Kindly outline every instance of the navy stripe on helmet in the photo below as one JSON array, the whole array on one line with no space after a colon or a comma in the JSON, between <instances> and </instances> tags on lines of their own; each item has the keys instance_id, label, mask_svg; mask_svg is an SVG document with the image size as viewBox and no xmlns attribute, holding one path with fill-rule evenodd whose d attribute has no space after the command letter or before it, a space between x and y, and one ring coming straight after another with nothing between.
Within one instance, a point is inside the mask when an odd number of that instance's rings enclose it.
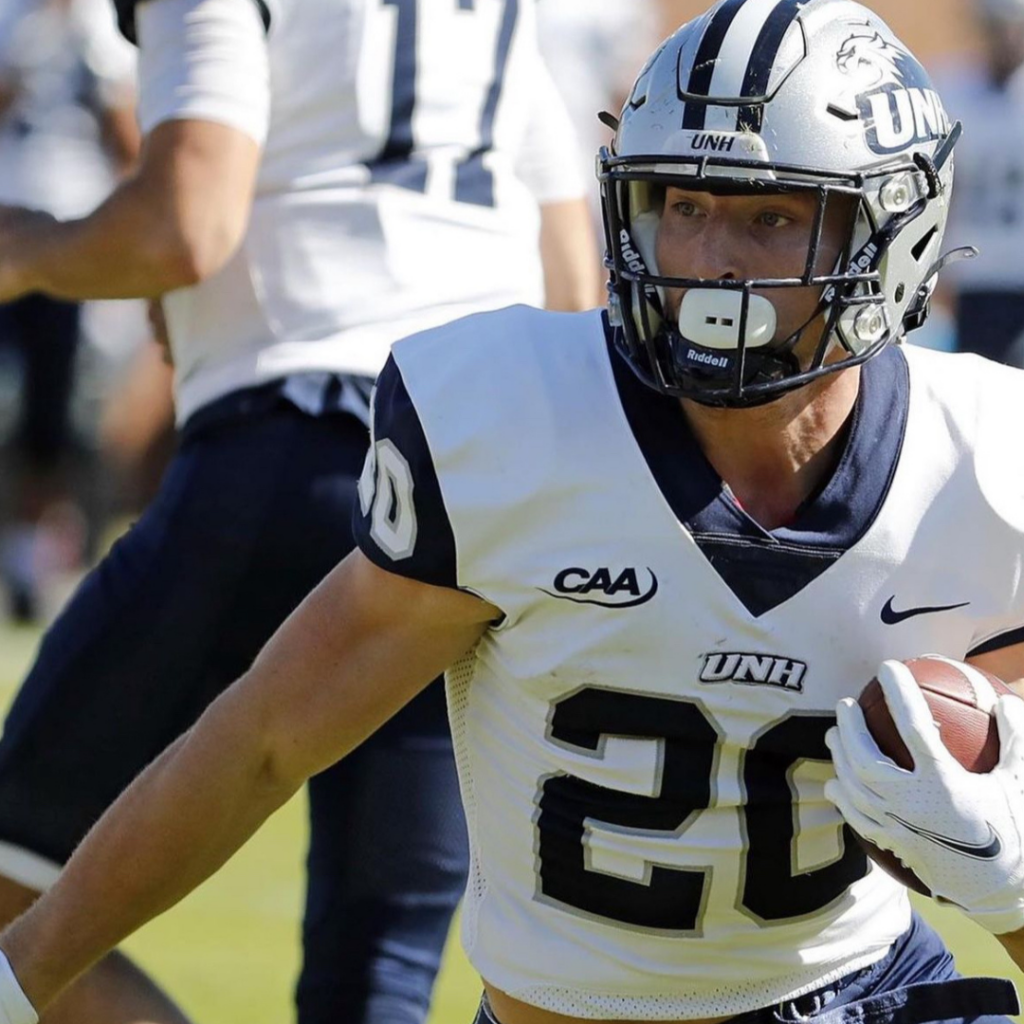
<instances>
[{"instance_id":1,"label":"navy stripe on helmet","mask_svg":"<svg viewBox=\"0 0 1024 1024\"><path fill-rule=\"evenodd\" d=\"M782 0L766 20L755 44L746 71L740 95L746 97L763 97L767 93L773 68L786 33L802 9L811 0ZM758 103L742 107L737 118L737 130L759 133L763 127L764 104Z\"/></svg>"},{"instance_id":2,"label":"navy stripe on helmet","mask_svg":"<svg viewBox=\"0 0 1024 1024\"><path fill-rule=\"evenodd\" d=\"M687 95L709 96L711 83L722 44L736 15L746 0L726 0L713 15L704 33L694 59L690 76L686 89ZM684 120L682 125L684 129L702 130L705 126L708 104L685 98Z\"/></svg>"}]
</instances>

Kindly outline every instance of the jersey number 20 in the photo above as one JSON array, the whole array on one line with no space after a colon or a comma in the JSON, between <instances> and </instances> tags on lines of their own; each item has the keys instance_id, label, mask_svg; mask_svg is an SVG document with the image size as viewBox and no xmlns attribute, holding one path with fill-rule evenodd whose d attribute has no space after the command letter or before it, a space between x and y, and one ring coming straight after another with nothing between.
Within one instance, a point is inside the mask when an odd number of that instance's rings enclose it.
<instances>
[{"instance_id":1,"label":"jersey number 20","mask_svg":"<svg viewBox=\"0 0 1024 1024\"><path fill-rule=\"evenodd\" d=\"M658 796L644 796L599 786L562 773L542 781L537 829L541 898L609 921L642 928L699 935L712 868L680 868L648 863L643 883L597 871L589 865L585 837L590 821L616 832L682 834L712 802L719 736L713 721L698 703L644 694L586 687L555 704L549 735L554 743L601 756L608 735L657 740L661 743ZM778 721L760 733L745 754L742 771L745 802L740 809L746 845L736 906L755 920L766 925L817 912L842 895L853 882L867 874L867 859L846 825L839 859L811 871L796 870L792 851L797 828L792 773L800 761L829 761L823 735L835 720L833 716L793 714Z\"/></svg>"}]
</instances>

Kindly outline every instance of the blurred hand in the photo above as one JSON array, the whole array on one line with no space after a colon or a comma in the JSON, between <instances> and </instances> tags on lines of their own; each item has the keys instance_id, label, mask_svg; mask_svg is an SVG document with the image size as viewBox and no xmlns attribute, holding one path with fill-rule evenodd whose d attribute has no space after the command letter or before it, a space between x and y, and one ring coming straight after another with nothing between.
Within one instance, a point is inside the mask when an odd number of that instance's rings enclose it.
<instances>
[{"instance_id":1,"label":"blurred hand","mask_svg":"<svg viewBox=\"0 0 1024 1024\"><path fill-rule=\"evenodd\" d=\"M56 223L55 218L44 212L21 207L0 205L0 303L12 301L36 289L31 276L29 259L32 248L31 242Z\"/></svg>"},{"instance_id":2,"label":"blurred hand","mask_svg":"<svg viewBox=\"0 0 1024 1024\"><path fill-rule=\"evenodd\" d=\"M174 363L170 340L161 300L159 298L149 300L147 304L147 314L152 333L153 340L161 351L162 359L165 365L173 367Z\"/></svg>"}]
</instances>

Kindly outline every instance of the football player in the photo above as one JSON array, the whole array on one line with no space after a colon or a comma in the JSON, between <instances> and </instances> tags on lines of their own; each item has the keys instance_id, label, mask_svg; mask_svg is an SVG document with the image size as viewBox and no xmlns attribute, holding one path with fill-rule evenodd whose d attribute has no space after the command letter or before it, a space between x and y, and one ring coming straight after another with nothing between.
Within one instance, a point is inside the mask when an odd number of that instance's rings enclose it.
<instances>
[{"instance_id":1,"label":"football player","mask_svg":"<svg viewBox=\"0 0 1024 1024\"><path fill-rule=\"evenodd\" d=\"M113 170L126 171L137 155L138 135L134 117L134 52L118 34L112 9L102 0L8 0L0 6L0 203L28 204L68 218L89 212L115 184ZM77 474L69 471L78 454L72 410L83 311L79 305L35 293L0 305L0 349L15 353L22 366L18 424L11 446L16 454L5 475L6 490L14 499L0 530L0 574L12 618L26 623L45 615L52 596L52 573L78 571L86 533Z\"/></svg>"},{"instance_id":2,"label":"football player","mask_svg":"<svg viewBox=\"0 0 1024 1024\"><path fill-rule=\"evenodd\" d=\"M0 302L34 291L69 299L162 295L174 359L181 448L152 507L84 584L48 635L7 719L0 748L0 918L8 922L51 883L86 831L123 788L241 672L298 602L352 549L352 508L368 442L367 397L391 340L462 314L525 301L573 310L591 305L597 286L587 211L566 115L539 59L532 2L513 0L257 0L125 0L118 6L122 29L139 43L140 115L145 138L139 170L92 214L63 222L25 209L0 208ZM428 690L356 757L313 781L304 962L297 997L303 1024L422 1021L469 858L441 684ZM183 1021L183 1015L125 958L114 954L83 978L47 1018L79 1024Z\"/></svg>"},{"instance_id":3,"label":"football player","mask_svg":"<svg viewBox=\"0 0 1024 1024\"><path fill-rule=\"evenodd\" d=\"M1 987L10 1022L21 1024L107 947L206 877L309 775L356 748L444 668L472 852L462 940L485 985L480 1024L571 1024L575 1021L903 1022L1001 1020L1018 1006L1008 981L959 978L941 941L912 911L903 887L871 865L827 794L837 701L856 695L881 661L933 650L1015 680L1024 674L1024 499L1020 488L1021 375L977 358L910 350L899 341L924 318L939 267L958 135L920 63L876 16L851 0L723 0L668 39L642 70L600 164L611 269L609 311L562 317L524 307L471 317L397 343L375 389L372 445L359 486L358 549L297 609L243 677L123 795L80 847L53 888L0 938L11 966ZM964 820L998 807L1003 846L976 887L948 866L965 852L938 846L926 874L1018 955L1024 920L1019 807L1024 806L1024 722L1003 707L1004 764L957 805ZM954 802L942 775L929 772L929 799L940 807ZM862 760L851 742L846 781L852 791ZM900 711L915 749L929 734Z\"/></svg>"}]
</instances>

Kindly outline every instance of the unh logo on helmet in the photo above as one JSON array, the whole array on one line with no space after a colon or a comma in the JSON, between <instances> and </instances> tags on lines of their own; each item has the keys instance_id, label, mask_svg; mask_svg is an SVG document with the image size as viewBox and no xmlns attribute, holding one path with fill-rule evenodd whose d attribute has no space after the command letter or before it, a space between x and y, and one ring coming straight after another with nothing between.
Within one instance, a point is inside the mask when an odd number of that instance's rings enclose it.
<instances>
[{"instance_id":1,"label":"unh logo on helmet","mask_svg":"<svg viewBox=\"0 0 1024 1024\"><path fill-rule=\"evenodd\" d=\"M837 66L841 72L858 80L858 85L864 89L870 89L886 81L903 81L902 64L911 59L907 53L885 40L878 32L871 35L854 35L847 39L837 55Z\"/></svg>"},{"instance_id":2,"label":"unh logo on helmet","mask_svg":"<svg viewBox=\"0 0 1024 1024\"><path fill-rule=\"evenodd\" d=\"M949 121L940 99L925 71L913 57L875 32L870 35L853 35L847 39L836 56L837 68L852 80L858 92L857 103L868 147L880 156L897 153L916 145L941 138L949 131Z\"/></svg>"}]
</instances>

